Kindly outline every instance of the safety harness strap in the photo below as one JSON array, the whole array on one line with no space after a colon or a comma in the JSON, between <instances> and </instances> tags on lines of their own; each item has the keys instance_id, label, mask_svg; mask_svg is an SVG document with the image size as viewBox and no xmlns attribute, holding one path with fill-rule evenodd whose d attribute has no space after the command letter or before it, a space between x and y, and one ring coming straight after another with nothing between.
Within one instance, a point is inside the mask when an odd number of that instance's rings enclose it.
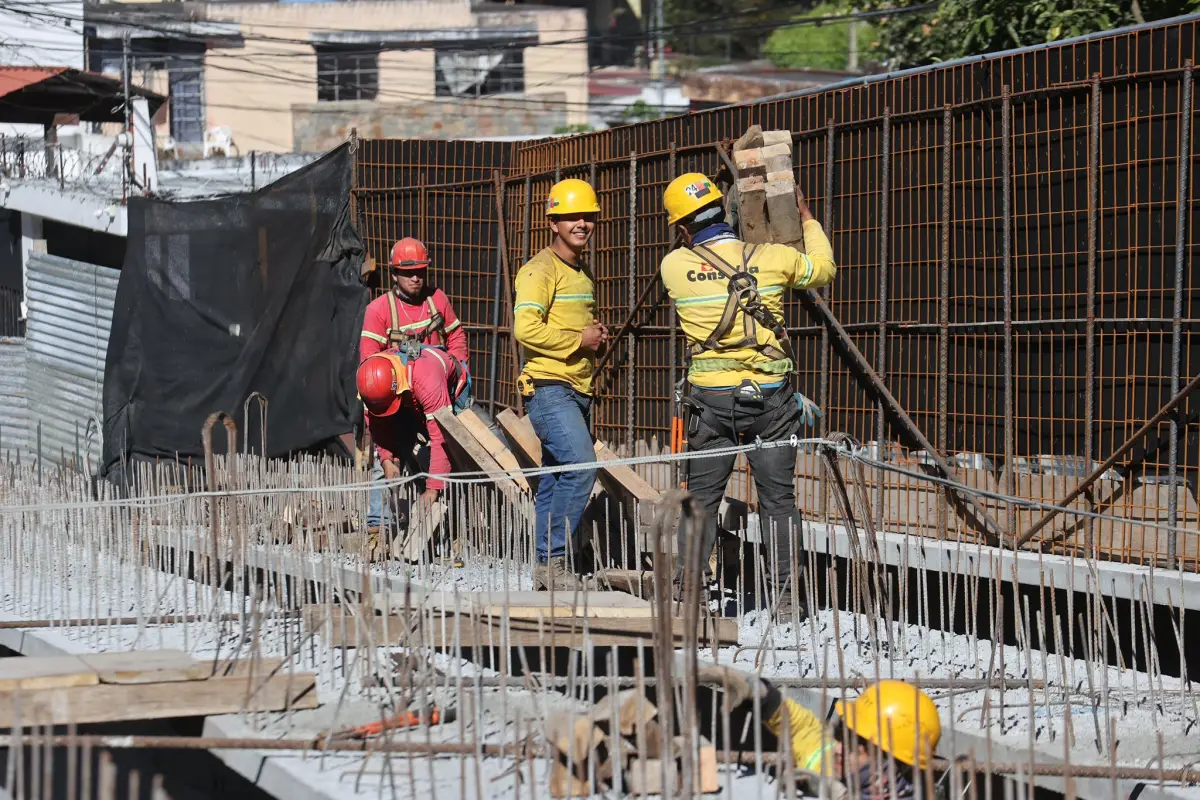
<instances>
[{"instance_id":1,"label":"safety harness strap","mask_svg":"<svg viewBox=\"0 0 1200 800\"><path fill-rule=\"evenodd\" d=\"M429 319L408 325L402 326L400 322L398 301L394 292L388 292L388 296L391 325L388 330L387 343L392 346L398 346L405 341L414 338L422 342L432 333L443 333L444 319L434 302L432 295L427 298L426 302L430 315Z\"/></svg>"},{"instance_id":2,"label":"safety harness strap","mask_svg":"<svg viewBox=\"0 0 1200 800\"><path fill-rule=\"evenodd\" d=\"M755 322L762 324L773 332L782 344L786 346L787 336L786 331L775 316L762 304L757 291L757 280L748 272L758 246L743 244L742 269L738 269L706 246L698 245L692 250L728 280L729 295L717 326L702 345L692 345L692 356L707 351L722 352L750 347L773 361L790 358L789 354L779 348L758 342ZM720 341L732 330L739 310L743 312L743 339L721 347Z\"/></svg>"}]
</instances>

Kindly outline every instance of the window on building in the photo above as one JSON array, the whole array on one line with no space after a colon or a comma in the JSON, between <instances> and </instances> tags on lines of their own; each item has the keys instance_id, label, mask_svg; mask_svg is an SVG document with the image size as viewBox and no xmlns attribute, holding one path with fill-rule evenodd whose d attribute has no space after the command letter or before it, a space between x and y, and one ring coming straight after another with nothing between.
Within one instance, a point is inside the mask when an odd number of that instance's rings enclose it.
<instances>
[{"instance_id":1,"label":"window on building","mask_svg":"<svg viewBox=\"0 0 1200 800\"><path fill-rule=\"evenodd\" d=\"M317 48L317 81L319 101L372 100L378 95L379 79L379 50L368 52L351 49Z\"/></svg>"},{"instance_id":2,"label":"window on building","mask_svg":"<svg viewBox=\"0 0 1200 800\"><path fill-rule=\"evenodd\" d=\"M168 75L170 104L169 109L170 131L172 138L179 143L203 143L206 121L203 61L202 57L180 57L170 62Z\"/></svg>"},{"instance_id":3,"label":"window on building","mask_svg":"<svg viewBox=\"0 0 1200 800\"><path fill-rule=\"evenodd\" d=\"M475 97L498 94L523 92L525 87L523 48L510 48L499 50L471 51L450 51L438 52L436 56L436 96Z\"/></svg>"}]
</instances>

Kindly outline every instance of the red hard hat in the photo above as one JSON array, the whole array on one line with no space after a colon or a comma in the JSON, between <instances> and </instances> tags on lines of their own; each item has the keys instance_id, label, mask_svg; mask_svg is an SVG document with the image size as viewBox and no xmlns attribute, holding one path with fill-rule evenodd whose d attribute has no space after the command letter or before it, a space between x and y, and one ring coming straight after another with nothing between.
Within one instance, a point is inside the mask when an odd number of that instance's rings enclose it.
<instances>
[{"instance_id":1,"label":"red hard hat","mask_svg":"<svg viewBox=\"0 0 1200 800\"><path fill-rule=\"evenodd\" d=\"M367 409L375 416L389 416L395 414L401 406L404 393L410 390L407 368L398 356L386 352L372 355L362 362L357 371L357 386L359 395Z\"/></svg>"},{"instance_id":2,"label":"red hard hat","mask_svg":"<svg viewBox=\"0 0 1200 800\"><path fill-rule=\"evenodd\" d=\"M430 262L427 249L423 243L413 237L406 237L396 242L392 247L389 267L394 269L405 270L416 270L428 268Z\"/></svg>"}]
</instances>

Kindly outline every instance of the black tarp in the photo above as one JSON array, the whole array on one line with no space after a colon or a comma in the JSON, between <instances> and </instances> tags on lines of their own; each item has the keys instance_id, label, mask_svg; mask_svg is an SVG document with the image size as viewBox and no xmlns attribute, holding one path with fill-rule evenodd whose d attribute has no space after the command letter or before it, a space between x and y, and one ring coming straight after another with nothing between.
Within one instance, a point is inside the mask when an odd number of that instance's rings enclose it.
<instances>
[{"instance_id":1,"label":"black tarp","mask_svg":"<svg viewBox=\"0 0 1200 800\"><path fill-rule=\"evenodd\" d=\"M360 328L368 293L358 277L365 250L348 214L352 159L346 145L258 192L202 201L177 203L145 198L130 199L127 255L119 282L105 367L104 400L104 475L119 482L126 460L202 459L201 429L212 412L225 411L237 420L240 447L259 453L263 436L257 402L250 403L249 421L243 419L243 406L254 391L268 399L266 456L318 451L350 455L338 437L353 430L356 401L354 374ZM225 433L218 425L213 435L215 452L225 451Z\"/></svg>"}]
</instances>

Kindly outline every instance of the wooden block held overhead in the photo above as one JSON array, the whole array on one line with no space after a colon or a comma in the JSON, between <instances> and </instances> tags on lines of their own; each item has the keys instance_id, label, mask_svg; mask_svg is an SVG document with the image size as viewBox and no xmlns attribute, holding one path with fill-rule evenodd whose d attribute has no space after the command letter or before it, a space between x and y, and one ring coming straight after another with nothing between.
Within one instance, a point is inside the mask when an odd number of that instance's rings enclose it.
<instances>
[{"instance_id":1,"label":"wooden block held overhead","mask_svg":"<svg viewBox=\"0 0 1200 800\"><path fill-rule=\"evenodd\" d=\"M765 175L759 187L748 191L739 191L738 202L738 216L743 240L748 243L759 244L767 243L771 241L767 215L767 203Z\"/></svg>"},{"instance_id":2,"label":"wooden block held overhead","mask_svg":"<svg viewBox=\"0 0 1200 800\"><path fill-rule=\"evenodd\" d=\"M785 172L790 173L793 165L791 148L790 144L780 144L769 147L764 147L760 151L766 173Z\"/></svg>"},{"instance_id":3,"label":"wooden block held overhead","mask_svg":"<svg viewBox=\"0 0 1200 800\"><path fill-rule=\"evenodd\" d=\"M775 183L779 182L786 183L790 183L794 188L795 184L795 180L792 173L789 169L788 171L776 172L771 172L767 174L763 189L767 183Z\"/></svg>"},{"instance_id":4,"label":"wooden block held overhead","mask_svg":"<svg viewBox=\"0 0 1200 800\"><path fill-rule=\"evenodd\" d=\"M762 177L768 171L761 149L749 149L751 150L735 151L734 160L738 170L739 178L749 177L757 175Z\"/></svg>"},{"instance_id":5,"label":"wooden block held overhead","mask_svg":"<svg viewBox=\"0 0 1200 800\"><path fill-rule=\"evenodd\" d=\"M792 133L788 130L773 130L762 132L763 147L768 147L781 144L786 144L790 150L792 143Z\"/></svg>"},{"instance_id":6,"label":"wooden block held overhead","mask_svg":"<svg viewBox=\"0 0 1200 800\"><path fill-rule=\"evenodd\" d=\"M803 229L795 196L795 183L776 181L766 185L767 207L772 241L790 244L797 242L803 244Z\"/></svg>"},{"instance_id":7,"label":"wooden block held overhead","mask_svg":"<svg viewBox=\"0 0 1200 800\"><path fill-rule=\"evenodd\" d=\"M750 126L743 135L736 140L733 147L735 153L739 151L762 147L765 143L765 136L760 125L755 124Z\"/></svg>"},{"instance_id":8,"label":"wooden block held overhead","mask_svg":"<svg viewBox=\"0 0 1200 800\"><path fill-rule=\"evenodd\" d=\"M765 192L765 186L766 182L762 176L751 176L747 177L739 177L737 184L738 192L743 193L757 191Z\"/></svg>"}]
</instances>

